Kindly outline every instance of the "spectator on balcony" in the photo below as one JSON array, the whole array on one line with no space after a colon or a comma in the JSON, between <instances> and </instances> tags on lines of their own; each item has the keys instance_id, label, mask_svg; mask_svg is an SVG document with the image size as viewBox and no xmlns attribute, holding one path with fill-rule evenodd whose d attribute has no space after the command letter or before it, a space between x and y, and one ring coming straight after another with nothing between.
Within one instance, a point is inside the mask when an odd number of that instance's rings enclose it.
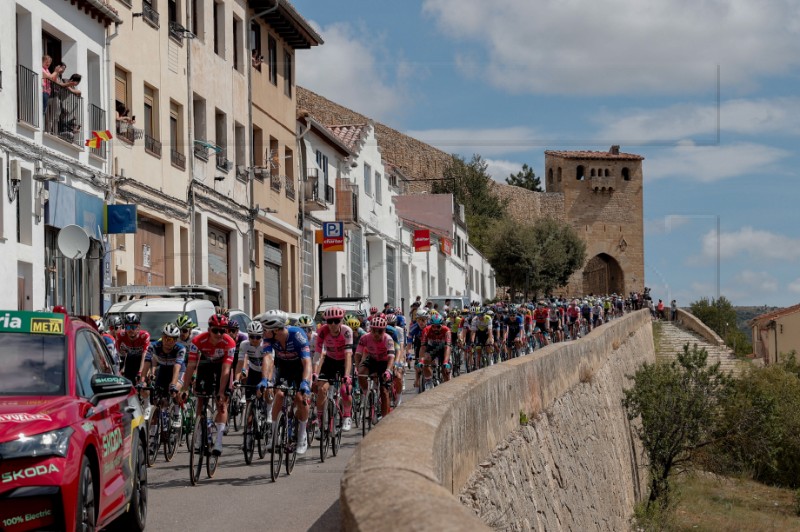
<instances>
[{"instance_id":1,"label":"spectator on balcony","mask_svg":"<svg viewBox=\"0 0 800 532\"><path fill-rule=\"evenodd\" d=\"M65 87L74 97L65 94L61 105L60 113L58 117L58 135L64 137L69 137L68 141L72 141L81 128L80 114L81 112L81 104L79 100L81 94L80 90L74 88L83 80L80 74L75 73L71 75L70 79L66 82Z\"/></svg>"},{"instance_id":2,"label":"spectator on balcony","mask_svg":"<svg viewBox=\"0 0 800 532\"><path fill-rule=\"evenodd\" d=\"M52 58L48 55L44 55L42 58L42 82L43 104L43 113L46 118L47 114L47 109L49 100L51 93L51 85L57 78L56 74L50 71L50 67L52 63Z\"/></svg>"},{"instance_id":3,"label":"spectator on balcony","mask_svg":"<svg viewBox=\"0 0 800 532\"><path fill-rule=\"evenodd\" d=\"M117 129L119 133L125 133L135 122L135 116L130 116L130 110L121 101L117 100L116 103L116 113Z\"/></svg>"},{"instance_id":4,"label":"spectator on balcony","mask_svg":"<svg viewBox=\"0 0 800 532\"><path fill-rule=\"evenodd\" d=\"M260 67L264 60L263 56L261 55L257 49L253 49L252 51L252 55L251 59L252 63L252 67L257 69L260 70Z\"/></svg>"}]
</instances>

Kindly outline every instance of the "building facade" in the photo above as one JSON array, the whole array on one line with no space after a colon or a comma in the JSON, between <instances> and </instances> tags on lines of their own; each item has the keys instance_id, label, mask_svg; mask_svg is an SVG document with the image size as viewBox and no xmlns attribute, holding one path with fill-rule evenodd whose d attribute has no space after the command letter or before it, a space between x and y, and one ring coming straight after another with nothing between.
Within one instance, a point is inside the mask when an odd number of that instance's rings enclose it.
<instances>
[{"instance_id":1,"label":"building facade","mask_svg":"<svg viewBox=\"0 0 800 532\"><path fill-rule=\"evenodd\" d=\"M800 352L800 304L763 314L749 321L752 331L753 346L755 357L763 359L765 365L779 363L782 355L786 355L792 352Z\"/></svg>"}]
</instances>

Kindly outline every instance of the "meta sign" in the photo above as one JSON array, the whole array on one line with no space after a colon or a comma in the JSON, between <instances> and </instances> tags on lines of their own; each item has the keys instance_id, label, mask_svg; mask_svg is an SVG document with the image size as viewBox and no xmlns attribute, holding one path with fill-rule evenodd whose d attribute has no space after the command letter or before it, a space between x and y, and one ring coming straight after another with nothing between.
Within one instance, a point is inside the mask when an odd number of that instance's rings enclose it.
<instances>
[{"instance_id":1,"label":"meta sign","mask_svg":"<svg viewBox=\"0 0 800 532\"><path fill-rule=\"evenodd\" d=\"M322 250L326 252L339 252L344 251L344 233L343 222L325 222L323 225L323 235Z\"/></svg>"}]
</instances>

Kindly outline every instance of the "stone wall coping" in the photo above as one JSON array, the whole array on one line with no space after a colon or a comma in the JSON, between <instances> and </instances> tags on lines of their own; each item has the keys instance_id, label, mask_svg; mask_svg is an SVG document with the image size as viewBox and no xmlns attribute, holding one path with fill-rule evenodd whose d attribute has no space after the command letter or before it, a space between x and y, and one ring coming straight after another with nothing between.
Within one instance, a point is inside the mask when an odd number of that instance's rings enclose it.
<instances>
[{"instance_id":1,"label":"stone wall coping","mask_svg":"<svg viewBox=\"0 0 800 532\"><path fill-rule=\"evenodd\" d=\"M724 346L725 344L724 340L714 331L705 324L697 317L685 309L677 308L677 322L685 328L701 336L712 345L720 346ZM665 312L669 312L669 310L665 308Z\"/></svg>"},{"instance_id":2,"label":"stone wall coping","mask_svg":"<svg viewBox=\"0 0 800 532\"><path fill-rule=\"evenodd\" d=\"M650 312L645 309L627 315L576 341L551 345L526 356L465 375L407 401L371 431L358 447L348 463L341 482L340 503L343 530L409 529L428 530L490 530L483 522L459 501L457 496L471 474L510 433L519 427L520 411L529 415L546 411L555 400L580 382L581 368L585 367L594 373L605 364L614 351L641 328L650 326Z\"/></svg>"}]
</instances>

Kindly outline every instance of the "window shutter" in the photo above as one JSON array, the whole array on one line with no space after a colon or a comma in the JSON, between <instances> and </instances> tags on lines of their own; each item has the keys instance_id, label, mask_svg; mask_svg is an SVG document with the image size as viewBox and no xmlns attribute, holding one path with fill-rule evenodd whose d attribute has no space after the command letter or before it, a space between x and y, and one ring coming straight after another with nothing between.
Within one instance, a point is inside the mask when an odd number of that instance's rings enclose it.
<instances>
[{"instance_id":1,"label":"window shutter","mask_svg":"<svg viewBox=\"0 0 800 532\"><path fill-rule=\"evenodd\" d=\"M123 103L127 107L129 107L127 97L128 92L127 89L127 74L123 71L118 68L115 71L115 99Z\"/></svg>"}]
</instances>

